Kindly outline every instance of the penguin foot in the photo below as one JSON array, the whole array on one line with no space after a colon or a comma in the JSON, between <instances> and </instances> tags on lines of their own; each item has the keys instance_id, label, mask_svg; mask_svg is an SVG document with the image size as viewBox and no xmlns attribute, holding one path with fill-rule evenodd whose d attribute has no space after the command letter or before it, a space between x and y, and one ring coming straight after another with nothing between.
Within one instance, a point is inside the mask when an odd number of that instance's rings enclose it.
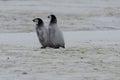
<instances>
[{"instance_id":1,"label":"penguin foot","mask_svg":"<svg viewBox=\"0 0 120 80\"><path fill-rule=\"evenodd\" d=\"M53 48L57 49L61 46L56 46Z\"/></svg>"},{"instance_id":2,"label":"penguin foot","mask_svg":"<svg viewBox=\"0 0 120 80\"><path fill-rule=\"evenodd\" d=\"M42 46L41 49L45 49L47 47Z\"/></svg>"},{"instance_id":3,"label":"penguin foot","mask_svg":"<svg viewBox=\"0 0 120 80\"><path fill-rule=\"evenodd\" d=\"M60 47L54 47L54 49L58 49Z\"/></svg>"},{"instance_id":4,"label":"penguin foot","mask_svg":"<svg viewBox=\"0 0 120 80\"><path fill-rule=\"evenodd\" d=\"M62 46L62 48L65 48L65 46Z\"/></svg>"}]
</instances>

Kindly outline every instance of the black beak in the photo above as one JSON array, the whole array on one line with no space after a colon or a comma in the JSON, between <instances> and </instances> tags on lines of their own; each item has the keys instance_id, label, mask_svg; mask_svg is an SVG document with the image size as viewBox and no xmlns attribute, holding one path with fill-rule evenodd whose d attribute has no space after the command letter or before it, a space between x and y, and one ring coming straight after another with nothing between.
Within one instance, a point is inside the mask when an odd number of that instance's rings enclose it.
<instances>
[{"instance_id":1,"label":"black beak","mask_svg":"<svg viewBox=\"0 0 120 80\"><path fill-rule=\"evenodd\" d=\"M47 17L50 18L50 16Z\"/></svg>"},{"instance_id":2,"label":"black beak","mask_svg":"<svg viewBox=\"0 0 120 80\"><path fill-rule=\"evenodd\" d=\"M34 18L32 21L35 22Z\"/></svg>"}]
</instances>

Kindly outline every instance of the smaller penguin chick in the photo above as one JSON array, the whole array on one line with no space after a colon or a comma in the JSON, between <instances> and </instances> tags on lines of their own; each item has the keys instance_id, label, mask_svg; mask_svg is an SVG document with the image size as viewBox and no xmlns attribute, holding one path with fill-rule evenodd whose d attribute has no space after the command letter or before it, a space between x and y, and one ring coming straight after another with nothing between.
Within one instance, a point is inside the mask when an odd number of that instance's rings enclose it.
<instances>
[{"instance_id":1,"label":"smaller penguin chick","mask_svg":"<svg viewBox=\"0 0 120 80\"><path fill-rule=\"evenodd\" d=\"M39 40L40 44L41 42L42 47L40 48L44 48L48 47L48 31L44 25L44 24L43 20L39 18L34 18L36 19L31 20L36 23L36 30L37 36Z\"/></svg>"}]
</instances>

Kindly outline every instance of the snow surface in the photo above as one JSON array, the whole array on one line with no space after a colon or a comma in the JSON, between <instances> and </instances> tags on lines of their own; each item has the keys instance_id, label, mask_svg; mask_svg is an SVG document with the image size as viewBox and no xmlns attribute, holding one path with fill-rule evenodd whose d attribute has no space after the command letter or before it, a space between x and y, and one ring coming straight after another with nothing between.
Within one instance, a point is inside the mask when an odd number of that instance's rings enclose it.
<instances>
[{"instance_id":1,"label":"snow surface","mask_svg":"<svg viewBox=\"0 0 120 80\"><path fill-rule=\"evenodd\" d=\"M120 30L114 30L112 31L90 31L64 32L64 35L66 43L66 48L64 49L53 49L49 48L45 49L40 49L40 45L36 36L36 32L26 33L4 33L0 34L0 80L120 80L120 40L119 33L120 35Z\"/></svg>"},{"instance_id":2,"label":"snow surface","mask_svg":"<svg viewBox=\"0 0 120 80\"><path fill-rule=\"evenodd\" d=\"M119 25L120 19L120 0L80 0L40 0L7 0L5 1L0 1L0 32L29 32L34 31L34 24L32 21L33 18L39 17L43 19L45 23L45 25L48 25L49 19L47 19L47 16L53 13L54 14L56 15L58 19L58 23L63 31L70 31L91 30L115 30L120 29L120 23Z\"/></svg>"},{"instance_id":3,"label":"snow surface","mask_svg":"<svg viewBox=\"0 0 120 80\"><path fill-rule=\"evenodd\" d=\"M116 43L118 42L119 44L120 40L120 36L119 38L120 30L114 30L112 31L75 31L77 32L72 31L68 32L64 32L64 36L66 44L66 48L68 45L68 47L71 46L76 46L80 45L77 43L99 43L97 42L102 43L112 43L116 42ZM35 32L31 32L29 33L1 33L0 36L0 44L6 45L10 45L15 46L15 45L19 46L28 47L39 47L40 45Z\"/></svg>"}]
</instances>

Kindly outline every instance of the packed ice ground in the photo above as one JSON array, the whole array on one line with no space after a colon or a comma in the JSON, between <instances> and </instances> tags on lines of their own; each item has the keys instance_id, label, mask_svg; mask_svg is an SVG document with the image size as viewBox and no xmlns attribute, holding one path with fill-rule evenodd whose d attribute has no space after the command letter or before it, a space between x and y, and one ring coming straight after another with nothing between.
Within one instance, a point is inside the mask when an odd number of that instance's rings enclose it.
<instances>
[{"instance_id":1,"label":"packed ice ground","mask_svg":"<svg viewBox=\"0 0 120 80\"><path fill-rule=\"evenodd\" d=\"M38 42L37 37L34 32L30 33L4 33L0 34L0 80L119 80L120 78L120 38L118 34L120 34L120 33L119 29L118 31L96 31L66 32L64 33L66 44L66 48L64 49L53 49L49 48L45 49L40 49L39 40Z\"/></svg>"},{"instance_id":2,"label":"packed ice ground","mask_svg":"<svg viewBox=\"0 0 120 80\"><path fill-rule=\"evenodd\" d=\"M120 30L120 0L10 0L2 0L0 3L0 80L120 80L120 36L119 38ZM49 48L45 49L40 49L40 45L36 35L35 30L34 24L31 20L36 17L41 17L45 22L46 27L50 21L46 17L53 12L58 18L58 24L62 31L64 31L64 35L66 44L66 49L59 48L61 49L53 49Z\"/></svg>"}]
</instances>

